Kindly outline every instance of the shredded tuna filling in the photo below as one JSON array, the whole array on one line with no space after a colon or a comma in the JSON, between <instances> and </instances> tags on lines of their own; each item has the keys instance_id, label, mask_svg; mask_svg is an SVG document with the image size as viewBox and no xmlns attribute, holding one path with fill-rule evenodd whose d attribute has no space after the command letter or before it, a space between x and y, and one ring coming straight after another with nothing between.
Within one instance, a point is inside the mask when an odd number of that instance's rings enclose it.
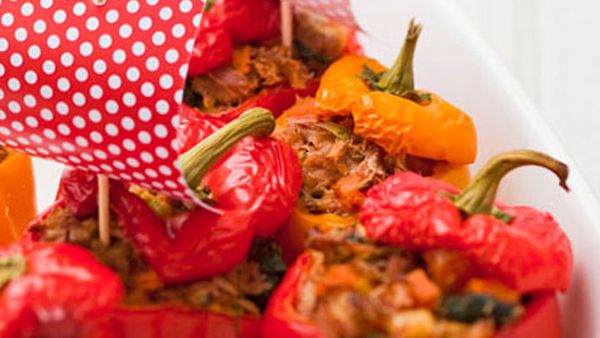
<instances>
[{"instance_id":1,"label":"shredded tuna filling","mask_svg":"<svg viewBox=\"0 0 600 338\"><path fill-rule=\"evenodd\" d=\"M365 192L371 187L379 183L391 175L400 172L409 170L414 171L426 176L432 175L435 162L408 156L393 157L389 155L379 146L352 133L353 123L351 117L333 122L321 122L312 114L288 117L286 129L277 130L276 137L292 146L297 153L303 169L304 181L303 189L300 198L300 205L313 214L332 213L344 216L350 215L357 212L362 204Z\"/></svg>"},{"instance_id":2,"label":"shredded tuna filling","mask_svg":"<svg viewBox=\"0 0 600 338\"><path fill-rule=\"evenodd\" d=\"M111 221L111 245L106 247L99 242L98 224L95 218L77 219L67 208L59 208L32 230L45 242L56 242L77 244L91 251L100 261L119 274L127 290L125 306L166 305L222 313L234 316L247 315L258 317L265 308L268 299L285 273L285 266L281 258L280 250L272 241L256 240L252 248L247 261L226 274L185 284L165 285L136 252L133 246L124 236L116 221ZM159 206L156 210L164 210L163 202L157 202L154 207Z\"/></svg>"},{"instance_id":3,"label":"shredded tuna filling","mask_svg":"<svg viewBox=\"0 0 600 338\"><path fill-rule=\"evenodd\" d=\"M456 261L452 253L441 251L430 252L423 255L415 255L396 248L375 246L355 235L320 234L309 240L310 252L313 261L308 274L298 291L296 306L300 315L312 321L330 337L467 337L471 338L492 337L498 329L519 319L524 312L520 297L506 287L475 279L460 282L461 265L465 264ZM491 292L471 286L474 282L480 285L494 286L497 291ZM450 259L453 264L445 265L442 275L437 261ZM499 300L496 295L505 299Z\"/></svg>"}]
</instances>

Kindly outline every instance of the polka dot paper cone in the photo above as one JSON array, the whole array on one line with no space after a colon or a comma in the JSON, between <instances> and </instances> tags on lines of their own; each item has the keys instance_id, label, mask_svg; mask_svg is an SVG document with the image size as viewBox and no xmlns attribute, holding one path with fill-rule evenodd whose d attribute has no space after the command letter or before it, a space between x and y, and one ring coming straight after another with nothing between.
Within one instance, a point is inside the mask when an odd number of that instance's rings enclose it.
<instances>
[{"instance_id":1,"label":"polka dot paper cone","mask_svg":"<svg viewBox=\"0 0 600 338\"><path fill-rule=\"evenodd\" d=\"M182 197L189 192L177 166L178 157L175 128L178 124L178 108L182 101L184 84L189 60L200 21L202 5L201 1L129 0L107 0L104 5L96 5L94 0L56 0L14 1L0 0L0 143L35 156L51 158L60 162L96 172Z\"/></svg>"},{"instance_id":2,"label":"polka dot paper cone","mask_svg":"<svg viewBox=\"0 0 600 338\"><path fill-rule=\"evenodd\" d=\"M113 178L131 182L181 198L191 199L193 194L188 188L179 169L176 133L179 119L178 108L181 104L189 60L201 18L202 1L193 0L0 0L0 143L35 156L49 158L78 168L106 174ZM349 25L355 25L349 7L349 0L294 0L296 5L324 14Z\"/></svg>"}]
</instances>

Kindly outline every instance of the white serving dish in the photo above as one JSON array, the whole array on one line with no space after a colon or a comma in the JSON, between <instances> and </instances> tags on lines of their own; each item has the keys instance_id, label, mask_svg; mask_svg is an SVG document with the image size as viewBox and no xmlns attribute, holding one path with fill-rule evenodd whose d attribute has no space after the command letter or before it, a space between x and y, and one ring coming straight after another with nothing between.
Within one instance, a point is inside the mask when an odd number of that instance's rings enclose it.
<instances>
[{"instance_id":1,"label":"white serving dish","mask_svg":"<svg viewBox=\"0 0 600 338\"><path fill-rule=\"evenodd\" d=\"M416 68L418 87L432 90L459 106L472 115L478 128L480 142L478 167L496 152L520 148L529 148L547 152L569 163L573 162L517 84L485 42L475 31L463 14L451 0L353 0L353 7L360 23L368 34L363 40L367 54L390 64L395 57L403 38L408 21L412 16L425 25L417 53ZM500 196L506 202L532 205L552 212L569 234L573 244L576 262L572 288L563 299L563 319L566 337L600 337L600 265L593 259L600 256L600 205L576 168L571 164L572 174L570 179L571 193L567 194L559 188L555 176L536 168L527 168L510 175L501 188ZM38 184L38 205L42 211L54 198L61 166L44 161L36 160L36 177Z\"/></svg>"}]
</instances>

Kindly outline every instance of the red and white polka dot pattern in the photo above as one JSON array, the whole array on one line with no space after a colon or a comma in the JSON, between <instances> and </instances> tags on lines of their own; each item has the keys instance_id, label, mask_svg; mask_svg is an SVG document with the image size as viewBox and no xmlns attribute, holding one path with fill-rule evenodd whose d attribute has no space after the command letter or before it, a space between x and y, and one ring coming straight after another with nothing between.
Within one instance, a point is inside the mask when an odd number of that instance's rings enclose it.
<instances>
[{"instance_id":1,"label":"red and white polka dot pattern","mask_svg":"<svg viewBox=\"0 0 600 338\"><path fill-rule=\"evenodd\" d=\"M178 155L175 129L178 124L178 108L182 101L184 83L197 29L200 23L202 3L196 0L107 0L102 6L93 0L36 0L8 1L0 1L0 143L36 156L51 158L60 162L98 173L106 173L114 178L133 182L149 188L164 191L178 197L191 196L178 168Z\"/></svg>"},{"instance_id":2,"label":"red and white polka dot pattern","mask_svg":"<svg viewBox=\"0 0 600 338\"><path fill-rule=\"evenodd\" d=\"M295 5L316 13L320 13L334 20L344 24L350 27L358 28L356 21L351 9L350 0L292 0Z\"/></svg>"}]
</instances>

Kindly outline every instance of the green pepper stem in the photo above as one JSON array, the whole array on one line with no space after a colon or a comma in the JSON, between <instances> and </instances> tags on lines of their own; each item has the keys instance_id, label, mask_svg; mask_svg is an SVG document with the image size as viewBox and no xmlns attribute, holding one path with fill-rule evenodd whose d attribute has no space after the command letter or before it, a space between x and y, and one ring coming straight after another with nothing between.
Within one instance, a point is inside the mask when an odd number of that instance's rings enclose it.
<instances>
[{"instance_id":1,"label":"green pepper stem","mask_svg":"<svg viewBox=\"0 0 600 338\"><path fill-rule=\"evenodd\" d=\"M377 87L383 89L381 90L395 95L400 96L406 92L415 90L413 62L418 39L422 30L422 25L416 24L414 19L411 19L405 41L400 54L391 69L383 74L377 84Z\"/></svg>"},{"instance_id":2,"label":"green pepper stem","mask_svg":"<svg viewBox=\"0 0 600 338\"><path fill-rule=\"evenodd\" d=\"M568 191L567 181L569 174L569 169L567 165L545 154L538 152L526 150L521 150L503 153L490 160L486 165L476 176L471 183L460 195L455 198L455 205L467 215L486 214L493 214L494 210L494 204L498 188L502 179L510 172L515 169L525 166L531 165L545 168L551 171L559 178L561 187Z\"/></svg>"},{"instance_id":3,"label":"green pepper stem","mask_svg":"<svg viewBox=\"0 0 600 338\"><path fill-rule=\"evenodd\" d=\"M242 139L247 136L267 136L271 134L275 127L275 120L273 115L270 111L260 108L255 108L245 112L238 118L228 124L205 139L190 150L180 156L183 172L189 186L194 189L198 187L202 179L216 162L220 159L236 144Z\"/></svg>"}]
</instances>

